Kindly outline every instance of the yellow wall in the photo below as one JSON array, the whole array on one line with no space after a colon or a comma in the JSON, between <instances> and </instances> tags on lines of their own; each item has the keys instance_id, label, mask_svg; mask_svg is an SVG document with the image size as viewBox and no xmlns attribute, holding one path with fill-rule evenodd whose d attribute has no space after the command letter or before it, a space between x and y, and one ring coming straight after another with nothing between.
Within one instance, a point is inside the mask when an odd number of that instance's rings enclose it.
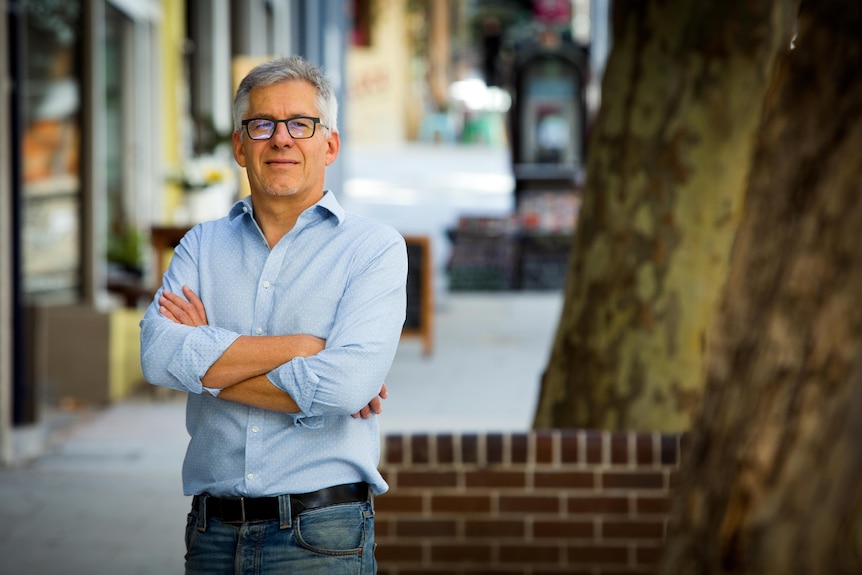
<instances>
[{"instance_id":1,"label":"yellow wall","mask_svg":"<svg viewBox=\"0 0 862 575\"><path fill-rule=\"evenodd\" d=\"M351 141L359 143L397 143L407 140L407 122L410 49L407 28L407 0L375 0L372 9L373 17L370 47L351 47L348 51L346 63L347 87L347 110L346 126Z\"/></svg>"},{"instance_id":2,"label":"yellow wall","mask_svg":"<svg viewBox=\"0 0 862 575\"><path fill-rule=\"evenodd\" d=\"M162 110L161 129L162 139L160 143L163 155L164 166L169 173L179 173L182 165L182 153L184 110L187 102L186 81L183 62L186 23L185 0L162 0L163 16L160 23L161 55L160 62L162 95L161 93ZM182 191L178 185L165 182L163 222L172 223L175 211L183 202Z\"/></svg>"},{"instance_id":3,"label":"yellow wall","mask_svg":"<svg viewBox=\"0 0 862 575\"><path fill-rule=\"evenodd\" d=\"M109 373L108 382L109 386L108 395L110 401L119 401L129 396L145 384L140 361L140 332L139 323L143 317L144 311L135 309L123 308L111 310L109 321L110 344L109 349Z\"/></svg>"}]
</instances>

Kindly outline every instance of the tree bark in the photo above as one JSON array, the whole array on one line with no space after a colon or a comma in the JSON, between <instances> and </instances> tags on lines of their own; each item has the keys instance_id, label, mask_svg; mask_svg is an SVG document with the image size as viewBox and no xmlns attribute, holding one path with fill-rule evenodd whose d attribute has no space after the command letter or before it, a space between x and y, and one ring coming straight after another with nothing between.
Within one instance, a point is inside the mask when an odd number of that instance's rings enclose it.
<instances>
[{"instance_id":1,"label":"tree bark","mask_svg":"<svg viewBox=\"0 0 862 575\"><path fill-rule=\"evenodd\" d=\"M614 44L603 81L602 104L592 135L583 204L570 265L563 312L545 374L534 427L588 427L675 431L689 429L702 395L705 352L705 333L717 307L733 239L741 217L742 201L764 94L779 47L789 43L796 3L790 0L730 0L710 2L644 0L614 3Z\"/></svg>"},{"instance_id":2,"label":"tree bark","mask_svg":"<svg viewBox=\"0 0 862 575\"><path fill-rule=\"evenodd\" d=\"M862 399L862 185L862 3L837 0L822 0L802 3L795 49L787 51L778 62L774 85L769 91L747 196L745 214L733 252L730 273L715 330L711 332L706 389L702 410L685 452L674 516L661 569L664 574L698 573L841 575L862 572L862 426L859 418Z\"/></svg>"}]
</instances>

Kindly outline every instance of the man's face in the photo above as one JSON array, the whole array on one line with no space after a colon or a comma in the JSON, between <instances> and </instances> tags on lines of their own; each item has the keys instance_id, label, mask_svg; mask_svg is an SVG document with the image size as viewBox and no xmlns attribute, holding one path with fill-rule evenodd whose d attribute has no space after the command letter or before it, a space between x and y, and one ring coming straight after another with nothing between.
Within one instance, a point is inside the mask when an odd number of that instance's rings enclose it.
<instances>
[{"instance_id":1,"label":"man's face","mask_svg":"<svg viewBox=\"0 0 862 575\"><path fill-rule=\"evenodd\" d=\"M233 136L234 156L239 165L247 169L252 197L291 197L308 205L315 203L322 196L326 167L334 161L341 143L336 132L327 136L323 126L317 125L312 138L295 140L288 134L286 123L278 123L270 140L251 140L244 128ZM265 119L282 120L301 116L320 117L316 105L316 89L305 81L291 81L253 89L249 95L249 105L243 119Z\"/></svg>"}]
</instances>

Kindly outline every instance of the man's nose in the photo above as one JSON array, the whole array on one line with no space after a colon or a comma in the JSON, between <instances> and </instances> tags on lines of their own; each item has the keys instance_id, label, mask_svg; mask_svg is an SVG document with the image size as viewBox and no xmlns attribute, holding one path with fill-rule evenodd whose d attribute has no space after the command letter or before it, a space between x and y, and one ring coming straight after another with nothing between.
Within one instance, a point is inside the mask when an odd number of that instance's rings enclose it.
<instances>
[{"instance_id":1,"label":"man's nose","mask_svg":"<svg viewBox=\"0 0 862 575\"><path fill-rule=\"evenodd\" d=\"M277 145L289 145L293 143L294 139L289 133L286 122L278 122L276 124L274 132L270 140Z\"/></svg>"}]
</instances>

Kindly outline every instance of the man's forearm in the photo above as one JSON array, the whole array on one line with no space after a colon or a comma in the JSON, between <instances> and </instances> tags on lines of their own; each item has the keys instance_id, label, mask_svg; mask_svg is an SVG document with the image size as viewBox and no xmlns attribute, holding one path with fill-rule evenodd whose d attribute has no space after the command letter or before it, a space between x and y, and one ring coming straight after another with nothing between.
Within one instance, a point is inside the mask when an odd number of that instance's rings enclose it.
<instances>
[{"instance_id":1,"label":"man's forearm","mask_svg":"<svg viewBox=\"0 0 862 575\"><path fill-rule=\"evenodd\" d=\"M223 389L217 396L221 399L278 412L295 413L301 411L290 395L274 386L263 374L243 381Z\"/></svg>"},{"instance_id":2,"label":"man's forearm","mask_svg":"<svg viewBox=\"0 0 862 575\"><path fill-rule=\"evenodd\" d=\"M309 335L299 335L269 336L241 336L212 364L207 372L201 379L203 386L216 389L225 389L255 377L261 376L296 357L309 357L324 349L325 341ZM275 389L267 380L268 384Z\"/></svg>"}]
</instances>

